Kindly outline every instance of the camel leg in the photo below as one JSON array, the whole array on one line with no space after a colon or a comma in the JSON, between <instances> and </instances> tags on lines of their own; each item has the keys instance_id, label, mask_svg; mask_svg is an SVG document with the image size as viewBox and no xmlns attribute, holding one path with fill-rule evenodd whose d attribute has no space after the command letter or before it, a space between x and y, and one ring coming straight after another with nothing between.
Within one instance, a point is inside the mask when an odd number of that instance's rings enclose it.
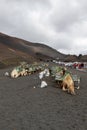
<instances>
[{"instance_id":1,"label":"camel leg","mask_svg":"<svg viewBox=\"0 0 87 130\"><path fill-rule=\"evenodd\" d=\"M64 84L62 88L63 91L67 91L67 87L66 89Z\"/></svg>"}]
</instances>

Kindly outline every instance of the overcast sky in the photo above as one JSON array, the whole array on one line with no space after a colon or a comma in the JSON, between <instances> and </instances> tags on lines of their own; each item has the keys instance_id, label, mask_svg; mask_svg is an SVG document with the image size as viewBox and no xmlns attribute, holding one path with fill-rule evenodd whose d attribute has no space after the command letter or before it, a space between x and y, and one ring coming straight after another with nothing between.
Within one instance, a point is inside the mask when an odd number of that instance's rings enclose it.
<instances>
[{"instance_id":1,"label":"overcast sky","mask_svg":"<svg viewBox=\"0 0 87 130\"><path fill-rule=\"evenodd\" d=\"M0 32L13 36L27 40L33 42L37 42L46 44L52 47L61 52L69 54L78 54L87 50L87 0L0 0Z\"/></svg>"}]
</instances>

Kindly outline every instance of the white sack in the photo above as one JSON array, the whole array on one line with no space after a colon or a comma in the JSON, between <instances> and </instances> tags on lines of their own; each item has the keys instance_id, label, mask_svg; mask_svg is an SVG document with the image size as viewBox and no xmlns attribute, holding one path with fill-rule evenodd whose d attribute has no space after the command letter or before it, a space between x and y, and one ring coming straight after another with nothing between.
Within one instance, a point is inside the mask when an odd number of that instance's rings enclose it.
<instances>
[{"instance_id":1,"label":"white sack","mask_svg":"<svg viewBox=\"0 0 87 130\"><path fill-rule=\"evenodd\" d=\"M42 73L39 73L39 78L42 79L44 75L44 71L40 72Z\"/></svg>"},{"instance_id":2,"label":"white sack","mask_svg":"<svg viewBox=\"0 0 87 130\"><path fill-rule=\"evenodd\" d=\"M47 86L47 84L44 80L43 82L42 80L41 85L40 87L43 88Z\"/></svg>"},{"instance_id":3,"label":"white sack","mask_svg":"<svg viewBox=\"0 0 87 130\"><path fill-rule=\"evenodd\" d=\"M5 72L5 76L9 76L9 72Z\"/></svg>"}]
</instances>

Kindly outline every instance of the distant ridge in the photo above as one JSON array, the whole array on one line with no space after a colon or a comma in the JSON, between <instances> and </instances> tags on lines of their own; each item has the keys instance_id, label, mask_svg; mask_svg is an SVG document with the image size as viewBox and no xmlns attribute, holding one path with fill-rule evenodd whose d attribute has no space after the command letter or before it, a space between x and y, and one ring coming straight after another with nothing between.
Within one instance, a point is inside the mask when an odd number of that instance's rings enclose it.
<instances>
[{"instance_id":1,"label":"distant ridge","mask_svg":"<svg viewBox=\"0 0 87 130\"><path fill-rule=\"evenodd\" d=\"M72 55L67 55L63 54L56 50L51 47L41 43L33 43L29 41L28 41L18 38L6 35L7 34L0 33L0 64L3 65L3 64L6 65L13 65L17 64L21 61L28 61L29 63L37 61L52 61L54 59L61 61L65 61L68 62L73 61L71 62L78 61L83 61L87 62L87 55L78 55L80 56Z\"/></svg>"}]
</instances>

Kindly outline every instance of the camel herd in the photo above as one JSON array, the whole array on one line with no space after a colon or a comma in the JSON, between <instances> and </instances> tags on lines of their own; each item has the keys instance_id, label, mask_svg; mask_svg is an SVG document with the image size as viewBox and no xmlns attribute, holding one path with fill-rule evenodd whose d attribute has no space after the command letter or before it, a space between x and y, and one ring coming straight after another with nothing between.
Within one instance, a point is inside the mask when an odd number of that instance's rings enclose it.
<instances>
[{"instance_id":1,"label":"camel herd","mask_svg":"<svg viewBox=\"0 0 87 130\"><path fill-rule=\"evenodd\" d=\"M10 76L11 74L11 78L16 78L20 76L26 76L34 73L37 72L39 73L39 76L41 76L41 73L46 74L48 74L48 76L52 76L55 80L56 83L57 81L57 84L61 87L63 91L67 91L69 93L74 95L76 94L75 91L75 82L73 81L77 81L78 82L78 86L77 89L79 89L80 79L80 77L75 76L77 75L73 75L64 67L57 66L59 65L49 67L49 65L44 63L40 64L35 63L30 65L25 63L22 63L22 64L16 67L12 70Z\"/></svg>"}]
</instances>

